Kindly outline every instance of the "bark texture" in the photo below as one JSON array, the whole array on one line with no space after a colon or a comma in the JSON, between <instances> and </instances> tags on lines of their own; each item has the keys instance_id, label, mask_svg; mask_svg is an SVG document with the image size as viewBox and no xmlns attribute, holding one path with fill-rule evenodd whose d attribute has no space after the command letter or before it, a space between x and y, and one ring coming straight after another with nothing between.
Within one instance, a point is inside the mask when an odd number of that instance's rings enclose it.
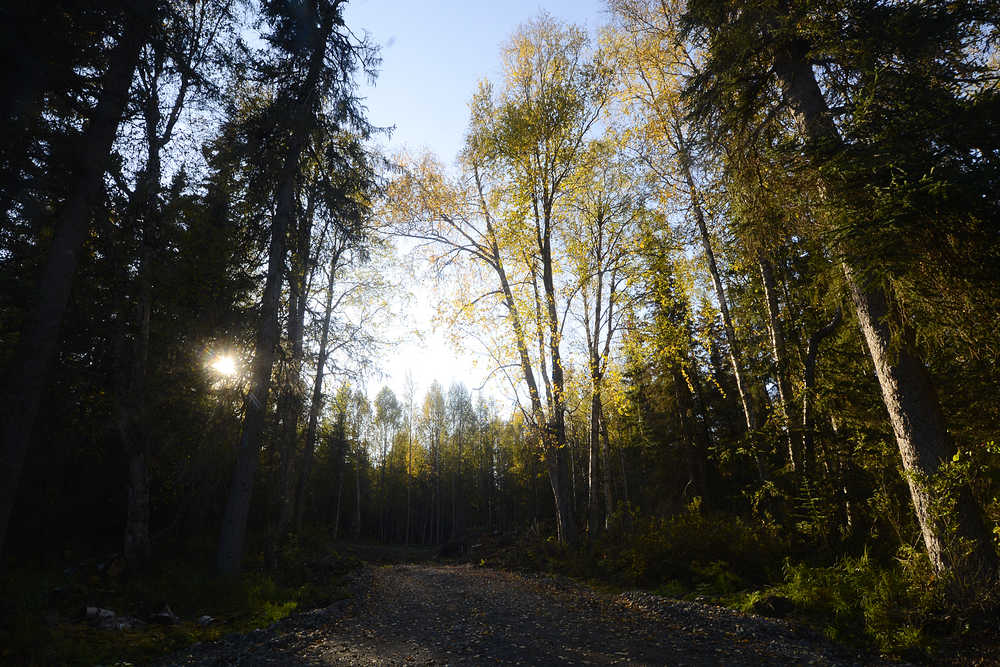
<instances>
[{"instance_id":1,"label":"bark texture","mask_svg":"<svg viewBox=\"0 0 1000 667\"><path fill-rule=\"evenodd\" d=\"M758 259L768 314L768 325L775 378L777 383L781 426L787 441L789 463L793 471L800 470L802 466L801 455L791 429L792 419L791 409L792 401L792 393L784 333L780 318L778 301L773 268L769 260L762 255Z\"/></svg>"},{"instance_id":2,"label":"bark texture","mask_svg":"<svg viewBox=\"0 0 1000 667\"><path fill-rule=\"evenodd\" d=\"M982 524L979 510L967 488L960 490L950 517L940 516L934 510L935 499L930 484L942 463L950 459L954 451L930 375L912 344L905 336L896 345L890 330L891 314L886 293L880 288L863 284L850 260L844 259L842 267L861 330L874 365L891 425L896 438L915 511L930 560L938 572L979 578L993 576L996 571L996 557ZM815 155L830 155L842 148L842 141L811 67L805 57L805 44L797 43L782 47L775 53L774 68L786 100L790 105L801 133ZM972 544L972 553L967 555L958 545L959 540ZM823 184L828 197L836 184Z\"/></svg>"}]
</instances>

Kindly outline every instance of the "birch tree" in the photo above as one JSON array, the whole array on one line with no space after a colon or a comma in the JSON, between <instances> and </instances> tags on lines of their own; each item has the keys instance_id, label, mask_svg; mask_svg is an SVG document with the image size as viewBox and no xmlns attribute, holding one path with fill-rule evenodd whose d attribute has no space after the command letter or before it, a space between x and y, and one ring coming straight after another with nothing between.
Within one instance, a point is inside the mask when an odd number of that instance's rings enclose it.
<instances>
[{"instance_id":1,"label":"birch tree","mask_svg":"<svg viewBox=\"0 0 1000 667\"><path fill-rule=\"evenodd\" d=\"M617 137L610 135L589 143L581 166L569 181L570 193L565 203L567 223L563 232L569 267L577 282L578 297L575 311L583 326L590 391L589 457L588 466L588 526L592 536L606 524L606 514L614 510L610 478L608 445L604 411L604 382L627 309L627 290L635 277L634 254L638 249L640 224L646 212L646 190L643 170L624 153Z\"/></svg>"},{"instance_id":2,"label":"birch tree","mask_svg":"<svg viewBox=\"0 0 1000 667\"><path fill-rule=\"evenodd\" d=\"M503 49L504 81L499 91L485 80L472 101L470 126L461 162L462 176L452 181L428 157L414 164L395 186L393 216L408 223L408 234L437 244L441 265L460 258L491 274L495 288L479 306L500 309L504 316L518 376L510 380L528 395L521 408L535 435L547 467L554 498L559 540L572 543L576 538L576 523L570 498L565 422L565 376L561 343L566 302L559 286L562 252L558 230L565 222L557 206L566 193L566 182L582 158L587 137L607 99L610 77L599 54L592 53L583 30L561 24L545 14L521 27ZM504 359L502 371L511 368Z\"/></svg>"}]
</instances>

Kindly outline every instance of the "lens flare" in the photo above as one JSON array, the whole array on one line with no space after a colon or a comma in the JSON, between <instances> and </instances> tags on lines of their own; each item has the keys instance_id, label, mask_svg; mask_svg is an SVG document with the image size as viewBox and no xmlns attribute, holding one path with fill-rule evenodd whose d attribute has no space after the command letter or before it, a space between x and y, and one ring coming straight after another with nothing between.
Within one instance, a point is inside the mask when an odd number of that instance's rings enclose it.
<instances>
[{"instance_id":1,"label":"lens flare","mask_svg":"<svg viewBox=\"0 0 1000 667\"><path fill-rule=\"evenodd\" d=\"M233 357L225 355L219 355L210 365L211 369L223 376L230 377L235 376L238 370L236 361Z\"/></svg>"}]
</instances>

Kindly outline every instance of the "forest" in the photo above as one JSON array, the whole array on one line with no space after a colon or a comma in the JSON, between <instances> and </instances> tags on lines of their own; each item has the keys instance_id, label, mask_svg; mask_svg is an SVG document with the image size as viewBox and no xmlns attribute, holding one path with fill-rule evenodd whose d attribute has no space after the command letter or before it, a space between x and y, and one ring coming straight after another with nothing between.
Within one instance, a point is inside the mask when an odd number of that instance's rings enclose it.
<instances>
[{"instance_id":1,"label":"forest","mask_svg":"<svg viewBox=\"0 0 1000 667\"><path fill-rule=\"evenodd\" d=\"M351 569L350 545L453 556L483 566L541 571L802 621L840 642L911 660L937 661L977 644L998 647L1000 524L1000 3L993 0L607 0L598 29L586 29L541 10L508 37L469 99L461 152L453 165L431 152L387 152L381 141L393 131L370 123L360 85L379 81L379 38L344 20L345 0L55 0L0 8L4 88L0 156L0 352L4 393L0 491L0 660L31 664L100 662L121 643L71 635L85 623L41 620L53 609L147 603L194 573L218 597L264 608L225 630L276 619L334 595L304 571L335 552L337 573ZM435 279L435 312L457 348L475 349L489 367L489 390L464 382L380 389L387 342L382 314L401 286L386 276L404 264ZM149 639L136 660L217 634L197 630Z\"/></svg>"}]
</instances>

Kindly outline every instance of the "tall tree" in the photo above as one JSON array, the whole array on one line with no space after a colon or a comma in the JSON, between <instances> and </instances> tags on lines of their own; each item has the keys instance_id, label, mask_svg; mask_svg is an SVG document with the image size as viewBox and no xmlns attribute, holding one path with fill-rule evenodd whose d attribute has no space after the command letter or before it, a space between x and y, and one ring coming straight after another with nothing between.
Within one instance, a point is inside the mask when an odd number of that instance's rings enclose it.
<instances>
[{"instance_id":1,"label":"tall tree","mask_svg":"<svg viewBox=\"0 0 1000 667\"><path fill-rule=\"evenodd\" d=\"M393 440L399 429L402 412L401 406L393 391L387 387L383 387L375 398L374 405L374 424L377 434L377 448L376 459L379 469L379 538L387 542L388 500L386 472L389 464L389 455Z\"/></svg>"},{"instance_id":2,"label":"tall tree","mask_svg":"<svg viewBox=\"0 0 1000 667\"><path fill-rule=\"evenodd\" d=\"M591 535L595 535L605 524L606 514L614 510L610 479L607 438L601 438L604 415L604 379L612 359L613 345L623 326L625 290L634 276L632 259L639 237L639 229L647 201L642 179L644 175L636 162L625 155L618 138L610 135L589 144L583 164L569 183L568 210L564 242L571 260L570 265L577 277L581 305L579 313L584 329L591 400L590 409L588 478L588 522Z\"/></svg>"},{"instance_id":3,"label":"tall tree","mask_svg":"<svg viewBox=\"0 0 1000 667\"><path fill-rule=\"evenodd\" d=\"M465 454L464 449L471 434L474 418L473 407L468 389L462 384L451 384L448 390L446 408L450 424L451 439L454 444L454 463L451 476L452 516L451 539L461 539L465 532L465 512L468 501L465 486Z\"/></svg>"},{"instance_id":4,"label":"tall tree","mask_svg":"<svg viewBox=\"0 0 1000 667\"><path fill-rule=\"evenodd\" d=\"M294 506L296 530L300 530L306 502L305 494L311 472L320 414L323 407L323 386L331 353L336 345L331 344L331 322L334 312L350 291L343 291L335 301L336 291L335 287L339 274L347 264L351 241L349 237L341 235L334 239L329 250L330 256L327 268L327 284L325 289L320 328L320 334L303 452L295 487Z\"/></svg>"},{"instance_id":5,"label":"tall tree","mask_svg":"<svg viewBox=\"0 0 1000 667\"><path fill-rule=\"evenodd\" d=\"M276 0L263 4L263 14L271 24L271 32L265 37L272 49L273 58L258 60L256 66L261 73L281 83L275 100L263 110L265 119L273 124L276 133L268 138L281 147L276 152L281 161L273 191L274 213L271 223L266 280L261 298L260 321L255 347L251 384L246 403L246 415L219 540L217 566L221 573L232 574L240 569L255 471L257 466L275 351L280 335L278 312L286 252L286 237L296 211L296 186L302 155L312 133L352 125L364 135L369 130L352 92L355 85L353 75L360 65L370 76L374 55L367 45L354 43L342 19L343 0Z\"/></svg>"},{"instance_id":6,"label":"tall tree","mask_svg":"<svg viewBox=\"0 0 1000 667\"><path fill-rule=\"evenodd\" d=\"M428 542L441 542L443 538L442 513L441 472L442 446L446 431L446 406L444 394L440 384L435 381L430 387L424 399L422 420L431 462L431 491Z\"/></svg>"},{"instance_id":7,"label":"tall tree","mask_svg":"<svg viewBox=\"0 0 1000 667\"><path fill-rule=\"evenodd\" d=\"M935 508L933 482L942 462L950 460L954 449L931 377L918 350L912 330L900 317L900 301L875 269L871 248L892 239L905 243L908 239L892 231L918 223L935 227L942 222L919 212L894 220L897 212L883 208L878 200L886 196L902 204L914 179L926 178L941 154L961 147L948 145L949 132L933 125L912 102L916 81L926 79L924 100L957 110L966 105L958 92L970 86L963 75L975 80L978 67L970 60L963 35L978 25L992 25L989 10L976 3L864 6L836 3L813 15L807 3L788 2L750 7L697 1L689 4L686 21L708 53L707 67L691 84L690 94L700 102L695 111L707 112L727 131L742 135L753 129L743 126L765 106L789 111L800 133L799 151L830 210L824 216L838 240L834 246L859 325L872 360L902 460L913 504L930 560L937 571L965 577L993 576L997 561L968 488L957 490L953 508L943 513ZM827 90L838 98L837 110L830 104L813 67L821 65ZM899 275L907 272L907 260L895 261L889 256L888 267ZM876 104L867 92L877 78L882 100ZM912 30L921 30L920 45L905 37ZM908 144L900 141L902 129L910 130Z\"/></svg>"},{"instance_id":8,"label":"tall tree","mask_svg":"<svg viewBox=\"0 0 1000 667\"><path fill-rule=\"evenodd\" d=\"M134 188L129 194L126 223L139 238L138 261L136 265L132 344L115 396L116 421L127 461L128 489L123 554L131 566L140 566L150 555L150 498L149 465L151 445L145 417L147 379L155 271L161 227L162 154L174 136L174 130L191 97L212 88L206 66L215 61L218 43L232 27L231 0L213 1L205 0L171 8L164 20L165 26L161 34L144 48L140 59L135 97L140 110L146 162L137 174Z\"/></svg>"},{"instance_id":9,"label":"tall tree","mask_svg":"<svg viewBox=\"0 0 1000 667\"><path fill-rule=\"evenodd\" d=\"M153 0L139 0L116 7L109 17L116 33L116 43L107 56L107 68L101 81L97 102L89 116L76 146L71 190L59 209L54 234L40 278L31 313L22 328L16 361L7 378L2 450L0 462L0 553L3 548L10 515L17 492L24 460L57 344L61 324L70 296L81 247L89 229L91 212L99 196L115 136L129 100L129 93L141 52L155 23L158 3Z\"/></svg>"},{"instance_id":10,"label":"tall tree","mask_svg":"<svg viewBox=\"0 0 1000 667\"><path fill-rule=\"evenodd\" d=\"M680 98L680 91L685 79L693 74L695 66L693 59L677 41L678 4L674 2L654 2L650 0L616 0L610 4L616 16L618 33L610 32L607 38L614 46L624 108L635 120L635 131L644 143L640 153L653 171L659 174L667 191L675 189L686 194L690 216L695 225L722 320L728 353L747 432L752 432L759 425L752 400L742 344L738 337L717 256L718 251L709 226L710 219L706 212L706 192L698 172L699 157L694 127L687 122Z\"/></svg>"},{"instance_id":11,"label":"tall tree","mask_svg":"<svg viewBox=\"0 0 1000 667\"><path fill-rule=\"evenodd\" d=\"M556 279L563 256L558 229L564 222L557 205L566 193L566 180L581 161L586 139L607 99L610 76L599 55L590 54L586 35L580 28L565 26L545 14L520 28L503 51L507 79L497 95L489 83L482 84L472 103L471 124L462 160L465 177L450 184L430 158L414 166L396 182L392 214L410 224L407 233L445 246L442 265L462 255L492 272L498 287L487 304L505 311L520 380L528 397L523 410L536 435L548 470L554 499L559 540L572 543L576 538L576 523L570 495L570 475L565 422L565 373L561 344L565 304Z\"/></svg>"}]
</instances>

